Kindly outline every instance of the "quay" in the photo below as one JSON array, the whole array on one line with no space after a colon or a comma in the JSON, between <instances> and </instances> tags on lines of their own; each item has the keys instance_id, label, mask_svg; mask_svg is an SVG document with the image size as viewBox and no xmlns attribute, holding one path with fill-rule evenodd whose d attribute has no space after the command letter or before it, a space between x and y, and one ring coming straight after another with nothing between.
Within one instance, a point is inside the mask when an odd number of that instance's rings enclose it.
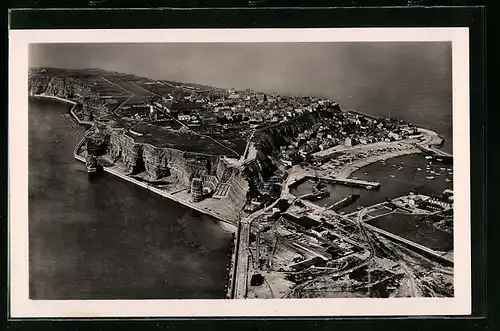
<instances>
[{"instance_id":1,"label":"quay","mask_svg":"<svg viewBox=\"0 0 500 331\"><path fill-rule=\"evenodd\" d=\"M417 143L416 147L425 153L430 154L438 158L442 158L446 160L453 160L453 155L445 152L439 149L430 146L426 146L418 145Z\"/></svg>"},{"instance_id":2,"label":"quay","mask_svg":"<svg viewBox=\"0 0 500 331\"><path fill-rule=\"evenodd\" d=\"M232 289L233 299L245 299L247 294L248 279L249 261L250 227L250 223L242 221L240 224L238 233L237 234L237 242L235 257L236 258L233 278Z\"/></svg>"},{"instance_id":3,"label":"quay","mask_svg":"<svg viewBox=\"0 0 500 331\"><path fill-rule=\"evenodd\" d=\"M356 187L359 187L367 189L376 189L380 187L380 183L376 182L372 182L363 180L347 179L336 178L330 177L319 177L319 179L321 179L333 184L338 184Z\"/></svg>"},{"instance_id":4,"label":"quay","mask_svg":"<svg viewBox=\"0 0 500 331\"><path fill-rule=\"evenodd\" d=\"M376 182L372 182L363 180L358 180L346 178L330 177L317 177L307 174L303 176L296 177L294 182L288 184L287 186L292 188L297 186L306 181L312 179L319 179L327 182L331 184L337 184L350 186L355 187L359 187L367 189L376 189L380 187L380 183ZM305 195L306 196L309 194Z\"/></svg>"}]
</instances>

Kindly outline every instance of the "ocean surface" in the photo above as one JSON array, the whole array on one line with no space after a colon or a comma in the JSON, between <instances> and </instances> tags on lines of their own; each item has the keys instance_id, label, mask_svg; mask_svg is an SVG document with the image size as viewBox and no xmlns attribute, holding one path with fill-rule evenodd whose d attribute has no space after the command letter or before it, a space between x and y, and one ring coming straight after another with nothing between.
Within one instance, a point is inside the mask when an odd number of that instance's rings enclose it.
<instances>
[{"instance_id":1,"label":"ocean surface","mask_svg":"<svg viewBox=\"0 0 500 331\"><path fill-rule=\"evenodd\" d=\"M108 174L103 174L97 177L89 177L83 164L73 159L73 150L83 135L85 128L75 125L67 113L69 105L52 100L32 99L29 104L29 253L30 297L34 299L198 299L221 299L225 297L226 266L230 261L230 245L233 237L221 229L212 218L205 216L196 216L185 207Z\"/></svg>"}]
</instances>

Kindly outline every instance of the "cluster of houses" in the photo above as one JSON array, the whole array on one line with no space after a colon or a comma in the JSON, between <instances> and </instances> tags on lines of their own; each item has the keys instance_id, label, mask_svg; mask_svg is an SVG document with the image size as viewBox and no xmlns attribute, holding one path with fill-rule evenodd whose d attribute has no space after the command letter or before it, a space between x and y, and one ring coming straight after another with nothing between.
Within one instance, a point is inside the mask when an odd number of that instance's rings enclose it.
<instances>
[{"instance_id":1,"label":"cluster of houses","mask_svg":"<svg viewBox=\"0 0 500 331\"><path fill-rule=\"evenodd\" d=\"M217 119L219 123L237 123L244 122L249 124L254 128L265 125L286 121L296 116L302 115L306 112L312 112L316 110L321 106L334 106L337 105L328 100L311 97L285 96L279 96L276 94L268 94L251 91L253 90L238 91L231 89L221 97L215 100L210 101L208 105Z\"/></svg>"},{"instance_id":2,"label":"cluster of houses","mask_svg":"<svg viewBox=\"0 0 500 331\"><path fill-rule=\"evenodd\" d=\"M377 119L351 112L339 112L334 114L333 120L319 124L319 123L299 134L291 141L289 145L280 147L281 162L285 165L289 166L300 162L307 158L310 154L324 150L338 145L353 146L361 144L368 144L378 142L387 142L401 140L416 133L416 129L409 124L404 122L392 119Z\"/></svg>"},{"instance_id":3,"label":"cluster of houses","mask_svg":"<svg viewBox=\"0 0 500 331\"><path fill-rule=\"evenodd\" d=\"M286 96L271 95L250 90L240 91L230 89L218 94L216 98L205 97L195 93L181 97L174 98L171 94L161 97L155 97L141 104L129 105L128 107L143 108L150 114L146 115L152 120L157 119L159 113L167 113L173 118L187 125L192 126L204 124L208 126L212 125L247 124L250 128L255 128L285 121L308 112L316 111L321 107L335 107L339 109L337 104L325 99L319 99L312 97Z\"/></svg>"},{"instance_id":4,"label":"cluster of houses","mask_svg":"<svg viewBox=\"0 0 500 331\"><path fill-rule=\"evenodd\" d=\"M282 162L287 165L301 162L311 154L320 151L339 145L353 146L360 144L367 144L384 141L388 142L403 139L408 136L415 134L416 129L407 123L393 119L380 119L352 112L342 112L337 104L329 100L312 97L290 96L280 96L276 94L266 94L250 90L238 91L234 89L228 89L214 97L205 97L197 93L175 98L170 95L154 98L136 107L145 107L150 120L158 120L158 114L163 113L189 126L218 126L225 127L231 124L237 125L246 124L251 128L255 128L285 121L308 112L314 112L320 109L335 109L330 120L312 127L297 135L288 146L281 146Z\"/></svg>"}]
</instances>

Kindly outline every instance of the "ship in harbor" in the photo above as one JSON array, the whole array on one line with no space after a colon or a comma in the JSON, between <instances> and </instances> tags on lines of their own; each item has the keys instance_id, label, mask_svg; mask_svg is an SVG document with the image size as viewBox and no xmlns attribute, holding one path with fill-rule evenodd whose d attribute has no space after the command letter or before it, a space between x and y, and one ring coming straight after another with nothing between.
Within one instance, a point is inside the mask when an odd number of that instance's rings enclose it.
<instances>
[{"instance_id":1,"label":"ship in harbor","mask_svg":"<svg viewBox=\"0 0 500 331\"><path fill-rule=\"evenodd\" d=\"M320 180L317 184L313 185L312 190L312 192L305 196L304 195L304 199L311 201L318 200L330 196L330 191L326 185L326 184L321 181Z\"/></svg>"},{"instance_id":2,"label":"ship in harbor","mask_svg":"<svg viewBox=\"0 0 500 331\"><path fill-rule=\"evenodd\" d=\"M339 201L332 205L329 209L333 211L336 211L356 201L360 196L359 194L352 194L348 196Z\"/></svg>"}]
</instances>

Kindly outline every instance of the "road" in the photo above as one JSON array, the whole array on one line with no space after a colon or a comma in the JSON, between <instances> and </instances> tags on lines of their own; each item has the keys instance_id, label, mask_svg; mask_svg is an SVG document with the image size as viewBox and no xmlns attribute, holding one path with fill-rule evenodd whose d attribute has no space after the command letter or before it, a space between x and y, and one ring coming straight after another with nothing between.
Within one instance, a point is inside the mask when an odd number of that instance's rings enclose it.
<instances>
[{"instance_id":1,"label":"road","mask_svg":"<svg viewBox=\"0 0 500 331\"><path fill-rule=\"evenodd\" d=\"M272 208L278 203L280 199L278 199L267 207L257 211L244 218L241 218L239 223L237 237L239 239L236 243L237 247L235 249L237 250L234 274L235 272L235 280L233 285L234 291L233 299L242 299L246 297L248 281L249 255L250 231L252 222L257 218Z\"/></svg>"},{"instance_id":2,"label":"road","mask_svg":"<svg viewBox=\"0 0 500 331\"><path fill-rule=\"evenodd\" d=\"M253 138L255 133L255 129L254 129L251 134L248 140L247 141L247 142L244 152L242 156L245 160L246 163L247 155L248 151L250 147L251 141Z\"/></svg>"}]
</instances>

